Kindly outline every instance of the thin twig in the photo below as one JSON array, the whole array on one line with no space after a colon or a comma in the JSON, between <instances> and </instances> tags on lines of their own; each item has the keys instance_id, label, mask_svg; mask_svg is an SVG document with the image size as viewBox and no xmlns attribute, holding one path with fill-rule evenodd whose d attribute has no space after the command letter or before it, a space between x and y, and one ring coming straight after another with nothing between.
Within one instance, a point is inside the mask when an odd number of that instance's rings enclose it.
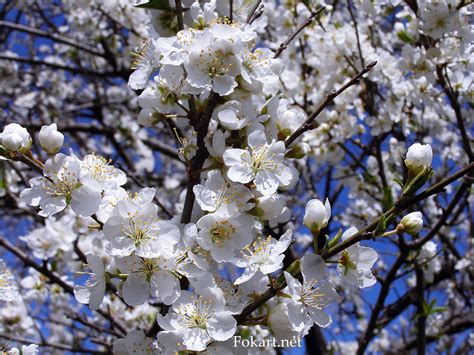
<instances>
[{"instance_id":1,"label":"thin twig","mask_svg":"<svg viewBox=\"0 0 474 355\"><path fill-rule=\"evenodd\" d=\"M285 142L285 146L288 147L300 136L305 132L312 129L312 124L316 117L338 96L347 89L352 86L357 84L363 76L365 74L371 70L377 63L377 60L369 64L364 68L355 76L345 84L337 90L333 90L327 95L325 99L311 115L307 119L291 136L287 138Z\"/></svg>"},{"instance_id":2,"label":"thin twig","mask_svg":"<svg viewBox=\"0 0 474 355\"><path fill-rule=\"evenodd\" d=\"M426 349L426 317L424 307L424 298L425 280L423 270L422 268L418 266L415 271L416 277L417 303L417 341L417 355L425 355Z\"/></svg>"},{"instance_id":3,"label":"thin twig","mask_svg":"<svg viewBox=\"0 0 474 355\"><path fill-rule=\"evenodd\" d=\"M90 46L80 43L79 42L53 33L49 33L45 31L20 24L4 21L0 21L0 28L3 27L27 33L34 35L51 39L59 43L62 43L76 48L97 56L104 57L106 53L103 53L95 49Z\"/></svg>"},{"instance_id":4,"label":"thin twig","mask_svg":"<svg viewBox=\"0 0 474 355\"><path fill-rule=\"evenodd\" d=\"M323 11L324 11L325 7L321 7L310 15L306 21L300 25L298 29L294 32L282 43L280 45L274 55L274 58L278 58L282 53L288 46L298 35L299 33L313 21L313 19Z\"/></svg>"},{"instance_id":5,"label":"thin twig","mask_svg":"<svg viewBox=\"0 0 474 355\"><path fill-rule=\"evenodd\" d=\"M184 28L183 16L183 12L181 0L175 0L175 4L176 12L178 27L179 30L183 30Z\"/></svg>"},{"instance_id":6,"label":"thin twig","mask_svg":"<svg viewBox=\"0 0 474 355\"><path fill-rule=\"evenodd\" d=\"M471 163L449 177L439 182L413 198L398 202L398 203L384 214L388 215L394 213L399 213L413 205L429 197L442 191L446 186L468 174L474 171L474 163ZM360 231L328 251L321 254L322 257L326 260L358 242L370 236L368 232L376 228L379 221L379 217ZM262 294L251 303L245 307L241 313L235 317L239 324L250 314L273 297L276 295L277 290L272 287ZM286 284L284 281L282 287L282 289Z\"/></svg>"},{"instance_id":7,"label":"thin twig","mask_svg":"<svg viewBox=\"0 0 474 355\"><path fill-rule=\"evenodd\" d=\"M255 13L259 7L261 3L262 0L257 0L253 7L249 13L247 17L246 22L248 24L250 24L253 17Z\"/></svg>"}]
</instances>

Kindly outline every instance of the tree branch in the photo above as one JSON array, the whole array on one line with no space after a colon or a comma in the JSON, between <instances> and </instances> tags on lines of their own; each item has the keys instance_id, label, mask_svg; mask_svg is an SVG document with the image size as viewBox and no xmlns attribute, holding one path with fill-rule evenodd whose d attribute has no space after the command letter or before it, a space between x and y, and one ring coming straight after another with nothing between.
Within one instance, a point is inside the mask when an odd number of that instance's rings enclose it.
<instances>
[{"instance_id":1,"label":"tree branch","mask_svg":"<svg viewBox=\"0 0 474 355\"><path fill-rule=\"evenodd\" d=\"M313 129L312 123L319 114L338 96L347 89L352 86L357 84L363 76L365 74L371 70L378 62L374 61L369 64L364 68L355 76L345 84L337 90L333 90L327 95L325 99L311 115L307 119L293 134L286 139L285 144L287 148L299 137L304 133L309 130Z\"/></svg>"}]
</instances>

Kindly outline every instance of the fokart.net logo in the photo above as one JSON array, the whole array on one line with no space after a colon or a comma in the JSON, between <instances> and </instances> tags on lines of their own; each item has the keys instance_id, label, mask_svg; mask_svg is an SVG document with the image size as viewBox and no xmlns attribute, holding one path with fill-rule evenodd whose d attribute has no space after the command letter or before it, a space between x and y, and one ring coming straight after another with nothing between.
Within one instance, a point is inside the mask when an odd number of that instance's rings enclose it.
<instances>
[{"instance_id":1,"label":"fokart.net logo","mask_svg":"<svg viewBox=\"0 0 474 355\"><path fill-rule=\"evenodd\" d=\"M302 338L294 336L289 339L277 339L275 338L259 339L252 336L242 338L242 336L234 336L234 347L255 348L268 348L272 347L277 348L291 348L302 347Z\"/></svg>"}]
</instances>

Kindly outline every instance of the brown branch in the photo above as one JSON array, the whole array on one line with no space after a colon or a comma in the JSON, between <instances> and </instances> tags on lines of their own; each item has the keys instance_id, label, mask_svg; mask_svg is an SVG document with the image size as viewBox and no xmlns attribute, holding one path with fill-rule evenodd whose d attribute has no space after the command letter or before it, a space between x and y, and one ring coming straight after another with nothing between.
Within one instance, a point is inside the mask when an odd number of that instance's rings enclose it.
<instances>
[{"instance_id":1,"label":"brown branch","mask_svg":"<svg viewBox=\"0 0 474 355\"><path fill-rule=\"evenodd\" d=\"M365 331L359 340L357 355L363 355L368 345L370 340L373 336L374 332L376 328L378 317L383 310L385 301L389 293L391 285L396 276L396 273L406 260L408 253L408 248L401 248L400 254L390 269L382 285L381 289L374 307L369 320L367 327Z\"/></svg>"},{"instance_id":2,"label":"brown branch","mask_svg":"<svg viewBox=\"0 0 474 355\"><path fill-rule=\"evenodd\" d=\"M318 107L307 119L291 136L287 138L285 142L285 146L288 147L297 139L304 133L309 130L314 129L312 124L316 117L338 96L347 89L352 86L357 84L361 79L363 75L370 71L378 62L374 61L369 64L364 68L355 76L345 84L337 90L331 91L326 97L324 101L320 103Z\"/></svg>"},{"instance_id":3,"label":"brown branch","mask_svg":"<svg viewBox=\"0 0 474 355\"><path fill-rule=\"evenodd\" d=\"M249 13L247 17L246 22L247 24L251 24L252 21L254 17L254 15L259 7L262 1L263 0L257 0Z\"/></svg>"},{"instance_id":4,"label":"brown branch","mask_svg":"<svg viewBox=\"0 0 474 355\"><path fill-rule=\"evenodd\" d=\"M470 163L449 177L437 183L414 197L396 202L396 205L383 214L387 216L391 214L397 214L402 212L408 208L423 200L444 190L445 187L464 176L474 172L474 163ZM376 219L360 231L336 246L327 252L322 254L325 259L333 256L344 250L350 246L365 239L369 239L373 237L370 232L375 229L380 219Z\"/></svg>"},{"instance_id":5,"label":"brown branch","mask_svg":"<svg viewBox=\"0 0 474 355\"><path fill-rule=\"evenodd\" d=\"M35 344L41 347L47 347L71 352L75 353L98 354L108 354L108 352L95 350L91 349L86 349L79 346L75 347L68 346L63 344L43 341L37 341L29 339L24 338L17 336L4 333L0 333L0 338L24 344ZM44 349L41 350L44 351Z\"/></svg>"},{"instance_id":6,"label":"brown branch","mask_svg":"<svg viewBox=\"0 0 474 355\"><path fill-rule=\"evenodd\" d=\"M98 72L93 70L78 68L70 67L50 62L42 61L28 58L4 55L0 55L0 60L6 60L13 61L26 64L38 66L46 66L55 69L62 70L70 72L74 74L78 74L91 77L98 77L102 78L115 77L129 78L130 71L126 70L106 72Z\"/></svg>"},{"instance_id":7,"label":"brown branch","mask_svg":"<svg viewBox=\"0 0 474 355\"><path fill-rule=\"evenodd\" d=\"M31 267L49 279L52 283L57 285L63 289L63 291L70 295L74 296L74 288L69 284L64 281L61 277L50 270L45 265L41 266L28 256L22 251L16 247L4 238L0 236L0 245L20 259L24 265ZM96 312L101 315L106 319L123 334L127 333L125 327L120 324L110 315L103 311L99 310Z\"/></svg>"},{"instance_id":8,"label":"brown branch","mask_svg":"<svg viewBox=\"0 0 474 355\"><path fill-rule=\"evenodd\" d=\"M305 27L309 26L315 17L325 10L325 7L321 7L310 15L307 20L298 27L296 31L291 34L283 43L282 42L274 55L274 58L278 58L282 53L284 50L288 48L288 46L298 35Z\"/></svg>"},{"instance_id":9,"label":"brown branch","mask_svg":"<svg viewBox=\"0 0 474 355\"><path fill-rule=\"evenodd\" d=\"M185 224L190 222L195 199L195 196L193 190L194 186L198 184L200 180L200 173L205 161L208 157L209 153L205 145L204 139L207 134L210 121L214 109L217 104L218 96L213 91L210 95L204 114L202 116L200 121L196 123L195 128L197 135L197 143L198 149L195 156L190 163L188 167L188 177L187 190L183 210L181 217L181 223Z\"/></svg>"},{"instance_id":10,"label":"brown branch","mask_svg":"<svg viewBox=\"0 0 474 355\"><path fill-rule=\"evenodd\" d=\"M183 30L184 29L183 16L183 12L181 0L175 0L175 4L176 12L178 27L179 30Z\"/></svg>"},{"instance_id":11,"label":"brown branch","mask_svg":"<svg viewBox=\"0 0 474 355\"><path fill-rule=\"evenodd\" d=\"M441 336L450 335L460 333L468 329L474 328L474 312L469 312L471 313L464 314L450 324L446 324L440 329L438 333L434 334L430 334L426 335L426 342L429 343L433 342L438 341ZM403 354L416 347L418 343L418 337L414 337L409 339L403 347L391 350L388 354Z\"/></svg>"},{"instance_id":12,"label":"brown branch","mask_svg":"<svg viewBox=\"0 0 474 355\"><path fill-rule=\"evenodd\" d=\"M426 316L424 308L424 298L425 280L423 270L421 267L417 266L415 271L416 277L417 303L417 355L424 355L426 352Z\"/></svg>"},{"instance_id":13,"label":"brown branch","mask_svg":"<svg viewBox=\"0 0 474 355\"><path fill-rule=\"evenodd\" d=\"M79 43L79 40L76 41L56 34L46 32L46 31L16 23L4 21L0 21L0 28L3 27L11 29L17 31L19 31L51 39L59 43L62 43L76 48L89 53L97 56L104 57L106 53L103 53L87 45Z\"/></svg>"},{"instance_id":14,"label":"brown branch","mask_svg":"<svg viewBox=\"0 0 474 355\"><path fill-rule=\"evenodd\" d=\"M466 130L463 117L460 103L458 102L456 93L450 88L447 81L443 74L441 66L438 66L436 70L438 82L442 87L449 100L450 104L454 111L456 119L457 125L461 134L463 147L465 151L468 156L470 162L474 161L474 157L470 141L471 141Z\"/></svg>"},{"instance_id":15,"label":"brown branch","mask_svg":"<svg viewBox=\"0 0 474 355\"><path fill-rule=\"evenodd\" d=\"M471 163L466 166L449 177L439 182L413 198L397 202L395 206L385 213L386 215L403 212L404 210L417 203L427 198L444 190L445 187L453 182L474 171L474 163ZM370 231L375 229L380 219L376 219L360 231L328 251L322 253L321 256L326 260L358 242L364 239L369 239L372 237ZM270 288L248 305L244 309L239 315L235 316L236 320L240 323L249 315L273 297L275 296L276 292L285 287L286 284L283 281L281 288L276 289Z\"/></svg>"}]
</instances>

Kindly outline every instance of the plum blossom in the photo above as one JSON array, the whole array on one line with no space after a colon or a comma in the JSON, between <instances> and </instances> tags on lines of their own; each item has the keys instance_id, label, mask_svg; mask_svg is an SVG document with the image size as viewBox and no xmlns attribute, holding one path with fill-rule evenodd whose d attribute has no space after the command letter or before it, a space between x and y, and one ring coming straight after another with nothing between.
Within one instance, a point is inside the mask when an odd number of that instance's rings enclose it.
<instances>
[{"instance_id":1,"label":"plum blossom","mask_svg":"<svg viewBox=\"0 0 474 355\"><path fill-rule=\"evenodd\" d=\"M73 155L69 156L60 153L46 161L44 169L44 177L36 177L30 180L31 188L25 189L21 194L21 198L29 205L34 206L38 206L42 209L38 214L41 216L48 217L63 211L70 202L73 211L80 216L90 216L96 212L99 207L102 198L101 191L86 185L82 185L80 180L81 174L81 163L78 158Z\"/></svg>"},{"instance_id":2,"label":"plum blossom","mask_svg":"<svg viewBox=\"0 0 474 355\"><path fill-rule=\"evenodd\" d=\"M51 123L53 124L49 125L42 126L38 135L41 147L50 155L56 154L61 148L63 144L64 140L64 135L57 130L57 123Z\"/></svg>"},{"instance_id":3,"label":"plum blossom","mask_svg":"<svg viewBox=\"0 0 474 355\"><path fill-rule=\"evenodd\" d=\"M9 302L15 300L18 296L19 298L18 287L16 284L13 276L7 268L6 264L4 260L0 259L0 301L5 301Z\"/></svg>"},{"instance_id":4,"label":"plum blossom","mask_svg":"<svg viewBox=\"0 0 474 355\"><path fill-rule=\"evenodd\" d=\"M246 126L251 120L256 118L256 113L254 109L251 104L247 105L243 105L238 101L232 100L226 102L215 110L217 118L222 126L227 129L232 130L239 130Z\"/></svg>"},{"instance_id":5,"label":"plum blossom","mask_svg":"<svg viewBox=\"0 0 474 355\"><path fill-rule=\"evenodd\" d=\"M364 288L369 287L375 284L377 280L372 273L371 270L378 257L377 252L372 248L361 246L359 242L350 246L338 255L338 271L342 278L355 285L360 288ZM349 238L357 232L357 228L351 227L342 234L342 239L343 241Z\"/></svg>"},{"instance_id":6,"label":"plum blossom","mask_svg":"<svg viewBox=\"0 0 474 355\"><path fill-rule=\"evenodd\" d=\"M157 299L158 301L168 305L172 304L180 296L180 287L179 280L181 276L178 263L178 259L181 255L177 252L164 248L159 249L160 255L153 258L144 258L133 256L133 255L122 260L118 259L117 263L122 273L129 273L122 286L122 294L126 303L132 306L136 306L142 304L151 296Z\"/></svg>"},{"instance_id":7,"label":"plum blossom","mask_svg":"<svg viewBox=\"0 0 474 355\"><path fill-rule=\"evenodd\" d=\"M216 0L211 0L210 2L203 4L202 10L199 2L193 2L190 9L190 13L192 18L197 25L202 28L211 23L217 20L218 15L215 11L216 7Z\"/></svg>"},{"instance_id":8,"label":"plum blossom","mask_svg":"<svg viewBox=\"0 0 474 355\"><path fill-rule=\"evenodd\" d=\"M227 149L223 156L224 162L228 168L227 175L231 181L238 182L245 184L254 181L257 191L266 196L271 195L276 192L280 185L286 186L292 181L293 171L283 164L285 149L284 143L280 141L278 142L272 141L269 145L263 131L258 130L251 133L248 137L248 149Z\"/></svg>"},{"instance_id":9,"label":"plum blossom","mask_svg":"<svg viewBox=\"0 0 474 355\"><path fill-rule=\"evenodd\" d=\"M90 277L86 284L86 286L76 285L74 289L74 294L76 299L79 303L88 304L90 309L94 310L98 310L104 298L106 287L106 277L104 265L102 260L99 256L89 253L87 256L87 264L90 271L89 275Z\"/></svg>"},{"instance_id":10,"label":"plum blossom","mask_svg":"<svg viewBox=\"0 0 474 355\"><path fill-rule=\"evenodd\" d=\"M202 210L210 212L217 212L221 215L231 217L239 215L241 211L246 209L247 203L252 197L252 193L245 187L239 184L228 183L219 170L213 170L208 173L204 186L199 184L194 187L193 191L196 197L196 200Z\"/></svg>"},{"instance_id":11,"label":"plum blossom","mask_svg":"<svg viewBox=\"0 0 474 355\"><path fill-rule=\"evenodd\" d=\"M159 60L160 56L159 47L154 39L148 39L141 48L136 51L135 56L134 62L132 64L132 68L135 71L130 75L128 85L134 90L143 89L147 83L152 72L159 67Z\"/></svg>"},{"instance_id":12,"label":"plum blossom","mask_svg":"<svg viewBox=\"0 0 474 355\"><path fill-rule=\"evenodd\" d=\"M327 198L324 205L320 200L316 199L312 199L307 203L303 220L304 225L314 232L319 232L322 228L326 227L331 216L331 207L328 199Z\"/></svg>"},{"instance_id":13,"label":"plum blossom","mask_svg":"<svg viewBox=\"0 0 474 355\"><path fill-rule=\"evenodd\" d=\"M23 345L21 346L21 350L18 348L14 347L8 351L8 354L11 355L37 355L39 352L39 346L36 344L31 344L29 345Z\"/></svg>"},{"instance_id":14,"label":"plum blossom","mask_svg":"<svg viewBox=\"0 0 474 355\"><path fill-rule=\"evenodd\" d=\"M128 354L146 355L158 353L158 349L155 343L152 338L146 337L144 332L141 330L133 330L128 333L126 337L118 339L113 343L113 354L118 355L130 355Z\"/></svg>"},{"instance_id":15,"label":"plum blossom","mask_svg":"<svg viewBox=\"0 0 474 355\"><path fill-rule=\"evenodd\" d=\"M2 133L0 133L0 143L6 150L11 152L18 151L23 152L27 151L30 147L32 143L31 137L26 129L20 125L16 123L12 123L5 126Z\"/></svg>"},{"instance_id":16,"label":"plum blossom","mask_svg":"<svg viewBox=\"0 0 474 355\"><path fill-rule=\"evenodd\" d=\"M202 351L206 349L206 345L213 340L218 341L224 341L232 337L236 330L236 321L229 311L225 310L225 305L224 300L214 297L208 288L200 295L196 295L188 291L183 291L180 297L172 306L172 311L165 316L158 315L157 319L159 324L164 331L168 331L183 337L183 344L187 350L196 351Z\"/></svg>"},{"instance_id":17,"label":"plum blossom","mask_svg":"<svg viewBox=\"0 0 474 355\"><path fill-rule=\"evenodd\" d=\"M416 143L409 147L406 156L405 163L407 167L414 175L418 174L422 170L431 166L432 158L433 155L431 145L427 144L425 145L418 143Z\"/></svg>"},{"instance_id":18,"label":"plum blossom","mask_svg":"<svg viewBox=\"0 0 474 355\"><path fill-rule=\"evenodd\" d=\"M21 240L25 241L32 250L35 257L45 260L49 258L54 257L60 248L67 243L63 243L59 235L56 231L51 228L43 227L33 231L27 235L20 238Z\"/></svg>"},{"instance_id":19,"label":"plum blossom","mask_svg":"<svg viewBox=\"0 0 474 355\"><path fill-rule=\"evenodd\" d=\"M287 271L283 272L288 286L287 291L291 297L288 304L288 315L292 328L297 331L303 330L308 324L313 322L321 327L327 327L332 323L332 319L324 310L325 307L339 298L337 293L325 276L326 270L326 266L324 261L319 255L313 254L307 254L301 260L301 272L303 276L303 285Z\"/></svg>"},{"instance_id":20,"label":"plum blossom","mask_svg":"<svg viewBox=\"0 0 474 355\"><path fill-rule=\"evenodd\" d=\"M250 245L246 246L242 252L242 258L235 263L240 267L245 267L243 274L235 280L234 284L238 285L248 281L259 271L265 275L275 272L282 267L284 257L284 253L289 246L292 240L292 230L288 230L277 240L271 237L264 239L259 238Z\"/></svg>"},{"instance_id":21,"label":"plum blossom","mask_svg":"<svg viewBox=\"0 0 474 355\"><path fill-rule=\"evenodd\" d=\"M231 261L234 257L236 251L239 251L251 242L253 238L253 234L251 228L251 218L242 216L234 218L223 216L218 213L213 213L203 216L196 224L199 230L197 241L202 248L209 250L214 260L218 262Z\"/></svg>"},{"instance_id":22,"label":"plum blossom","mask_svg":"<svg viewBox=\"0 0 474 355\"><path fill-rule=\"evenodd\" d=\"M408 214L402 218L398 226L397 225L397 230L401 232L405 232L410 234L415 235L419 233L423 227L423 217L421 212L417 211Z\"/></svg>"},{"instance_id":23,"label":"plum blossom","mask_svg":"<svg viewBox=\"0 0 474 355\"><path fill-rule=\"evenodd\" d=\"M178 227L170 222L158 220L157 215L158 207L152 203L141 204L140 201L132 200L122 200L117 203L103 229L105 235L109 243L106 247L111 255L121 257L131 255L134 251L138 257L151 258L160 256L160 249L165 248L171 250L180 241L180 232Z\"/></svg>"},{"instance_id":24,"label":"plum blossom","mask_svg":"<svg viewBox=\"0 0 474 355\"><path fill-rule=\"evenodd\" d=\"M193 40L189 47L189 56L184 65L188 75L187 80L192 87L204 89L207 88L222 96L231 94L237 85L235 78L240 72L241 60L235 53L239 51L238 46L241 45L237 38L233 41L226 39L214 38L214 31L206 31L197 34Z\"/></svg>"}]
</instances>

